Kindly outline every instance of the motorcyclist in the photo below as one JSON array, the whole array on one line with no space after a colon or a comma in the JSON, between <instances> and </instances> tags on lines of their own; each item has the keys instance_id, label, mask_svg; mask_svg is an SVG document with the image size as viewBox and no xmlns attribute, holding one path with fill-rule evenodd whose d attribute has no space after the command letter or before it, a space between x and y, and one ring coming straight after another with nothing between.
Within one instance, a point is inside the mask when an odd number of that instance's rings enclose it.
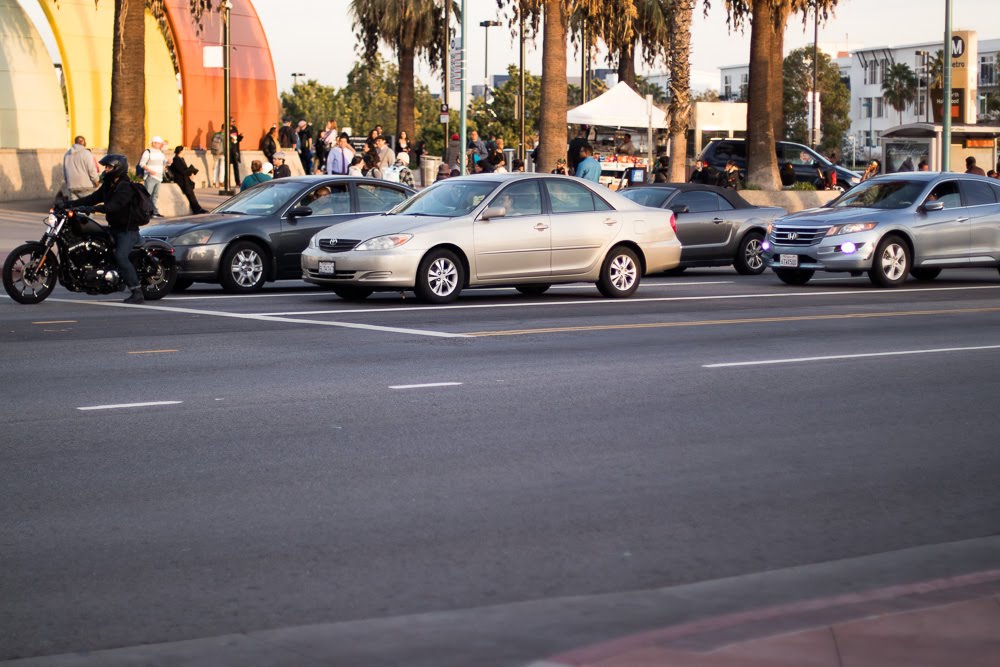
<instances>
[{"instance_id":1,"label":"motorcyclist","mask_svg":"<svg viewBox=\"0 0 1000 667\"><path fill-rule=\"evenodd\" d=\"M126 286L131 293L123 302L130 304L144 303L144 299L136 270L129 258L130 252L140 241L138 227L130 220L130 214L136 194L130 186L128 176L129 168L127 158L119 154L107 154L99 160L99 165L103 166L100 187L89 196L70 202L69 208L88 213L97 212L104 213L115 243L114 255L121 276Z\"/></svg>"}]
</instances>

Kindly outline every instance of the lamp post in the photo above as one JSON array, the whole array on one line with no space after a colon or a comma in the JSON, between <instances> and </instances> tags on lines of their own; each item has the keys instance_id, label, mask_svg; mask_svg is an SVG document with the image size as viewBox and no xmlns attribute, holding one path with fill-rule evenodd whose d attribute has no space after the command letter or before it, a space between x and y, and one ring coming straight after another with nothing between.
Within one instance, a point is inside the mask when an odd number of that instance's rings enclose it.
<instances>
[{"instance_id":1,"label":"lamp post","mask_svg":"<svg viewBox=\"0 0 1000 667\"><path fill-rule=\"evenodd\" d=\"M483 91L484 102L487 101L487 97L489 90L488 57L489 52L488 45L488 36L490 27L496 27L501 25L500 21L494 20L484 20L479 23L479 26L483 27L485 36L484 59L484 93Z\"/></svg>"},{"instance_id":2,"label":"lamp post","mask_svg":"<svg viewBox=\"0 0 1000 667\"><path fill-rule=\"evenodd\" d=\"M305 73L297 72L292 72L291 75L293 79L293 87L298 85L298 78L301 77L306 77Z\"/></svg>"},{"instance_id":3,"label":"lamp post","mask_svg":"<svg viewBox=\"0 0 1000 667\"><path fill-rule=\"evenodd\" d=\"M818 44L819 2L816 0L814 16L814 32L812 84L811 98L810 127L810 147L815 150L817 142L817 124L818 80Z\"/></svg>"},{"instance_id":4,"label":"lamp post","mask_svg":"<svg viewBox=\"0 0 1000 667\"><path fill-rule=\"evenodd\" d=\"M230 14L232 6L231 0L223 0L221 7L223 11L223 59L224 81L224 128L223 133L225 147L223 151L225 177L224 175L223 189L219 194L229 196L235 193L230 186L230 147L231 109L230 69L231 44L230 23Z\"/></svg>"},{"instance_id":5,"label":"lamp post","mask_svg":"<svg viewBox=\"0 0 1000 667\"><path fill-rule=\"evenodd\" d=\"M944 50L943 79L943 117L941 159L941 172L950 172L951 133L952 127L951 119L952 111L951 99L952 89L952 0L945 0L945 27Z\"/></svg>"},{"instance_id":6,"label":"lamp post","mask_svg":"<svg viewBox=\"0 0 1000 667\"><path fill-rule=\"evenodd\" d=\"M467 36L468 21L467 0L461 0L461 14L460 18L461 30L461 51L459 60L461 69L460 90L460 126L459 130L460 138L459 154L460 162L460 175L467 175L467 161L465 156L467 141L467 74L466 61L468 41Z\"/></svg>"},{"instance_id":7,"label":"lamp post","mask_svg":"<svg viewBox=\"0 0 1000 667\"><path fill-rule=\"evenodd\" d=\"M525 25L523 4L523 0L519 4L518 12L520 35L520 88L519 93L520 105L519 103L520 119L519 157L522 161L526 161L526 138L525 79Z\"/></svg>"}]
</instances>

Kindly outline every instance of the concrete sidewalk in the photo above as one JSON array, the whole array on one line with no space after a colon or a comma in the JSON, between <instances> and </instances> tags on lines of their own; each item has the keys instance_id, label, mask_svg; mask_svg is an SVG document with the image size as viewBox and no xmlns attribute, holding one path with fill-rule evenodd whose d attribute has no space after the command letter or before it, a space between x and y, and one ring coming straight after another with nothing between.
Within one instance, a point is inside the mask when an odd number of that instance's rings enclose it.
<instances>
[{"instance_id":1,"label":"concrete sidewalk","mask_svg":"<svg viewBox=\"0 0 1000 667\"><path fill-rule=\"evenodd\" d=\"M560 654L533 664L529 667L950 667L995 667L1000 664L1000 569L986 572L733 614L646 632Z\"/></svg>"}]
</instances>

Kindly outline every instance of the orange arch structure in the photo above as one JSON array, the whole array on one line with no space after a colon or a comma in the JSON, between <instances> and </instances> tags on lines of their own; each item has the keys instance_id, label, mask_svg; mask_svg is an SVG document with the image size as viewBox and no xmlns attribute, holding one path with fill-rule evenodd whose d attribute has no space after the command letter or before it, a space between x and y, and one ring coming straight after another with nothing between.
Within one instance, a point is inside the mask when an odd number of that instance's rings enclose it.
<instances>
[{"instance_id":1,"label":"orange arch structure","mask_svg":"<svg viewBox=\"0 0 1000 667\"><path fill-rule=\"evenodd\" d=\"M189 0L165 0L164 4L175 47L181 82L183 103L183 126L182 133L184 145L192 147L207 147L213 134L223 128L224 89L223 70L203 67L203 47L222 45L222 17L218 12L204 15L200 33L189 7ZM257 14L249 0L233 0L231 12L231 112L241 132L246 136L246 148L256 148L256 139L277 120L280 110L277 87L272 58L266 36Z\"/></svg>"}]
</instances>

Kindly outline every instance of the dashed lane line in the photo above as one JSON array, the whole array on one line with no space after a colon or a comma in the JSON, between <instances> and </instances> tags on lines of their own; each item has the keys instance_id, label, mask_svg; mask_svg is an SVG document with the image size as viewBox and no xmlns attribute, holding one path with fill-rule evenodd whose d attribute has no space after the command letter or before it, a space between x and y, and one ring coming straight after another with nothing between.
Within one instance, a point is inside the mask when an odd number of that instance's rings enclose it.
<instances>
[{"instance_id":1,"label":"dashed lane line","mask_svg":"<svg viewBox=\"0 0 1000 667\"><path fill-rule=\"evenodd\" d=\"M152 402L144 402L124 404L114 404L91 406L77 407L77 410L84 411L89 411L132 408L156 406L173 405L182 404L184 401L156 401Z\"/></svg>"},{"instance_id":2,"label":"dashed lane line","mask_svg":"<svg viewBox=\"0 0 1000 667\"><path fill-rule=\"evenodd\" d=\"M438 382L436 383L410 384L408 385L397 385L389 386L389 389L402 390L413 389L430 388L454 386L460 386L464 383L458 382Z\"/></svg>"},{"instance_id":3,"label":"dashed lane line","mask_svg":"<svg viewBox=\"0 0 1000 667\"><path fill-rule=\"evenodd\" d=\"M126 354L133 355L157 354L164 353L175 353L180 350L174 349L162 349L158 350L148 350L130 351Z\"/></svg>"},{"instance_id":4,"label":"dashed lane line","mask_svg":"<svg viewBox=\"0 0 1000 667\"><path fill-rule=\"evenodd\" d=\"M942 353L991 350L1000 349L1000 345L959 347L913 350L891 351L872 353L864 353L807 357L734 362L729 362L709 364L704 364L702 368L723 368L770 365L837 360L869 358Z\"/></svg>"},{"instance_id":5,"label":"dashed lane line","mask_svg":"<svg viewBox=\"0 0 1000 667\"><path fill-rule=\"evenodd\" d=\"M77 323L77 320L56 320L52 321L34 321L30 324L37 325L45 325L62 324Z\"/></svg>"}]
</instances>

